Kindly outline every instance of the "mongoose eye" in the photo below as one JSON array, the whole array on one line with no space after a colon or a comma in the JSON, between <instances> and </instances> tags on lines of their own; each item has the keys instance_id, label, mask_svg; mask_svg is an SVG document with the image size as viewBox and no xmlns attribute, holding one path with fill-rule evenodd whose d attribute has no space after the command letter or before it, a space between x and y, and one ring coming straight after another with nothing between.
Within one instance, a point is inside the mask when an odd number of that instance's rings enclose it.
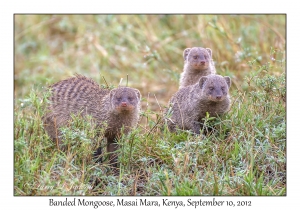
<instances>
[{"instance_id":1,"label":"mongoose eye","mask_svg":"<svg viewBox=\"0 0 300 210\"><path fill-rule=\"evenodd\" d=\"M192 57L195 59L198 59L198 56L197 55Z\"/></svg>"},{"instance_id":2,"label":"mongoose eye","mask_svg":"<svg viewBox=\"0 0 300 210\"><path fill-rule=\"evenodd\" d=\"M133 101L133 98L132 97L128 97L129 102L130 101Z\"/></svg>"},{"instance_id":3,"label":"mongoose eye","mask_svg":"<svg viewBox=\"0 0 300 210\"><path fill-rule=\"evenodd\" d=\"M225 89L225 87L221 87L221 90L224 91Z\"/></svg>"},{"instance_id":4,"label":"mongoose eye","mask_svg":"<svg viewBox=\"0 0 300 210\"><path fill-rule=\"evenodd\" d=\"M209 87L209 91L210 89L211 91L214 90L214 87Z\"/></svg>"}]
</instances>

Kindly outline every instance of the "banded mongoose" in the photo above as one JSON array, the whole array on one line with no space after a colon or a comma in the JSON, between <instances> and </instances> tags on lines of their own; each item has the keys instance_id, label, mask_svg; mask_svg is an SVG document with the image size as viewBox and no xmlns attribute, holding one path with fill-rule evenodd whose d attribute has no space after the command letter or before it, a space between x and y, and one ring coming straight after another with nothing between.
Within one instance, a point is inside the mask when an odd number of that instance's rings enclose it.
<instances>
[{"instance_id":1,"label":"banded mongoose","mask_svg":"<svg viewBox=\"0 0 300 210\"><path fill-rule=\"evenodd\" d=\"M121 128L124 127L124 134L130 132L132 128L136 127L139 118L141 94L139 90L127 87L119 87L111 90L100 88L98 84L93 80L81 75L77 75L77 76L64 80L50 86L52 93L50 100L49 111L44 117L43 115L44 128L52 139L56 142L61 143L59 127L67 125L69 120L71 120L71 113L77 114L81 113L82 116L91 115L98 126L103 126L106 122L107 126L105 132L105 136L107 140L107 150L109 153L109 159L111 164L115 167L117 166L117 155L110 154L117 149L117 144L115 144L121 133ZM99 153L100 149L97 150Z\"/></svg>"},{"instance_id":2,"label":"banded mongoose","mask_svg":"<svg viewBox=\"0 0 300 210\"><path fill-rule=\"evenodd\" d=\"M201 133L200 132L200 126L202 119L206 116L206 112L208 112L210 116L214 117L218 115L222 115L228 111L230 107L230 100L228 92L231 85L231 79L227 76L223 77L215 74L210 75L201 77L198 83L179 89L171 98L169 103L171 107L169 112L169 109L166 109L165 113L168 118L167 113L172 113L171 114L170 118L167 119L167 123L170 131L174 132L177 128L185 130L190 130L197 134Z\"/></svg>"},{"instance_id":3,"label":"banded mongoose","mask_svg":"<svg viewBox=\"0 0 300 210\"><path fill-rule=\"evenodd\" d=\"M212 74L216 74L216 72L212 59L212 51L210 48L194 47L192 48L187 48L183 51L184 65L183 71L180 76L179 88L182 88L197 83L202 76L206 76Z\"/></svg>"}]
</instances>

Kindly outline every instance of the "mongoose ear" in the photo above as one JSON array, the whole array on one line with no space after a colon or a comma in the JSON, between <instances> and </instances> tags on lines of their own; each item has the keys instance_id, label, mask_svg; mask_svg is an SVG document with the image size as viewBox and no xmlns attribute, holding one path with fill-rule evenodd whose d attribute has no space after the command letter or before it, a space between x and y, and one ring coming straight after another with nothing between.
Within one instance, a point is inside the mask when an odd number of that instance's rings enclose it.
<instances>
[{"instance_id":1,"label":"mongoose ear","mask_svg":"<svg viewBox=\"0 0 300 210\"><path fill-rule=\"evenodd\" d=\"M212 50L210 48L206 48L206 49L208 52L211 58L212 58Z\"/></svg>"},{"instance_id":2,"label":"mongoose ear","mask_svg":"<svg viewBox=\"0 0 300 210\"><path fill-rule=\"evenodd\" d=\"M189 53L191 49L192 48L187 48L183 51L183 55L184 61L186 60Z\"/></svg>"},{"instance_id":3,"label":"mongoose ear","mask_svg":"<svg viewBox=\"0 0 300 210\"><path fill-rule=\"evenodd\" d=\"M199 81L199 85L201 89L202 89L204 85L208 78L209 77L203 76L202 76Z\"/></svg>"},{"instance_id":4,"label":"mongoose ear","mask_svg":"<svg viewBox=\"0 0 300 210\"><path fill-rule=\"evenodd\" d=\"M141 99L141 94L139 90L137 89L135 89L135 91L139 100Z\"/></svg>"},{"instance_id":5,"label":"mongoose ear","mask_svg":"<svg viewBox=\"0 0 300 210\"><path fill-rule=\"evenodd\" d=\"M230 77L226 76L224 78L228 86L229 89L231 85L231 81Z\"/></svg>"}]
</instances>

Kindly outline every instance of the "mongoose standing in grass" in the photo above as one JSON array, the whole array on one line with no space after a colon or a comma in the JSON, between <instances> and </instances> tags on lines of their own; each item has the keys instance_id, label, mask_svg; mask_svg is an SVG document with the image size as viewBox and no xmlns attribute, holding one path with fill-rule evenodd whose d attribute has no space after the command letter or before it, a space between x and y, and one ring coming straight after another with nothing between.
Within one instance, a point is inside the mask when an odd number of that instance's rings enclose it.
<instances>
[{"instance_id":1,"label":"mongoose standing in grass","mask_svg":"<svg viewBox=\"0 0 300 210\"><path fill-rule=\"evenodd\" d=\"M226 76L224 77L214 74L209 75L201 77L199 81L196 84L181 88L179 91L174 94L170 100L171 110L171 115L167 122L170 131L174 132L176 128L187 130L191 130L198 135L200 132L200 123L202 119L206 116L206 112L208 112L210 116L215 116L220 115L225 113L229 110L230 106L230 100L228 92L231 85L231 78ZM170 110L165 110L166 115Z\"/></svg>"},{"instance_id":2,"label":"mongoose standing in grass","mask_svg":"<svg viewBox=\"0 0 300 210\"><path fill-rule=\"evenodd\" d=\"M107 151L110 153L109 158L111 164L116 168L117 156L110 154L117 149L117 144L115 144L121 133L121 128L124 127L124 134L126 134L137 125L139 117L140 105L140 100L141 96L139 90L127 87L119 87L111 90L100 88L98 84L91 79L85 77L80 75L76 76L59 82L51 86L52 95L50 99L49 112L43 117L44 127L51 138L56 142L61 143L59 128L68 124L68 121L71 120L71 113L76 114L80 113L82 116L91 115L98 127L99 126L107 125L105 132L105 136L107 140Z\"/></svg>"},{"instance_id":3,"label":"mongoose standing in grass","mask_svg":"<svg viewBox=\"0 0 300 210\"><path fill-rule=\"evenodd\" d=\"M208 48L196 47L192 47L194 48L186 48L183 52L184 64L184 68L182 73L181 74L180 79L179 88L182 88L197 83L202 76L205 76L216 73L214 65L212 59L212 50Z\"/></svg>"}]
</instances>

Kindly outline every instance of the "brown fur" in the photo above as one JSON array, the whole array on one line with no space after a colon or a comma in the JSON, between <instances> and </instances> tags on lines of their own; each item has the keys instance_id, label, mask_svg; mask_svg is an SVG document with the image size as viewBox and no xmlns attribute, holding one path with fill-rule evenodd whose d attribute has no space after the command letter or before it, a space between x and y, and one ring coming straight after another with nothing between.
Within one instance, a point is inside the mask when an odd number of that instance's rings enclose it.
<instances>
[{"instance_id":1,"label":"brown fur","mask_svg":"<svg viewBox=\"0 0 300 210\"><path fill-rule=\"evenodd\" d=\"M170 119L167 119L169 129L174 132L176 127L186 130L191 130L195 133L199 134L201 120L205 117L207 112L212 116L222 115L228 111L230 107L230 100L228 92L231 85L231 81L229 77L223 77L219 75L212 74L210 75L201 77L198 83L179 89L179 91L174 94L170 101L171 111L171 115Z\"/></svg>"},{"instance_id":2,"label":"brown fur","mask_svg":"<svg viewBox=\"0 0 300 210\"><path fill-rule=\"evenodd\" d=\"M205 76L216 73L214 65L212 59L212 53L211 49L207 48L197 47L192 47L194 48L189 48L185 49L183 53L184 63L184 68L182 74L181 72L179 88L182 88L197 83L202 76Z\"/></svg>"},{"instance_id":3,"label":"brown fur","mask_svg":"<svg viewBox=\"0 0 300 210\"><path fill-rule=\"evenodd\" d=\"M60 144L62 140L59 136L60 136L59 128L68 124L68 121L71 120L71 113L76 114L81 114L82 116L91 115L98 126L103 126L106 122L107 126L105 132L105 136L107 139L107 151L111 153L117 149L115 142L119 137L121 133L121 128L124 127L124 134L128 133L133 128L137 125L139 117L140 105L140 100L141 96L139 90L127 87L121 87L110 90L100 88L98 84L92 80L80 75L59 82L51 86L52 95L50 99L49 112L43 117L44 127L47 132L52 139ZM116 164L117 156L110 155L110 162Z\"/></svg>"}]
</instances>

